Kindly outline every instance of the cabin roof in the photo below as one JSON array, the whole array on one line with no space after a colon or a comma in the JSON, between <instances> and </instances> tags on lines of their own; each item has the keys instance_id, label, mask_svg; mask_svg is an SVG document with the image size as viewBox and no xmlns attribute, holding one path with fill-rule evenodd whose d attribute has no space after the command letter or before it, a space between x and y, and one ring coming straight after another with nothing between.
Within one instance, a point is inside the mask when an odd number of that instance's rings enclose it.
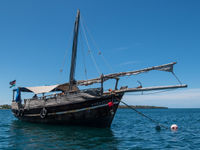
<instances>
[{"instance_id":1,"label":"cabin roof","mask_svg":"<svg viewBox=\"0 0 200 150\"><path fill-rule=\"evenodd\" d=\"M63 84L59 84L46 86L42 86L28 87L17 87L19 88L21 92L31 92L37 94L47 93L55 91L68 91L69 89L69 83L65 83ZM74 86L73 85L73 90L78 90L78 87ZM14 89L15 92L17 89Z\"/></svg>"}]
</instances>

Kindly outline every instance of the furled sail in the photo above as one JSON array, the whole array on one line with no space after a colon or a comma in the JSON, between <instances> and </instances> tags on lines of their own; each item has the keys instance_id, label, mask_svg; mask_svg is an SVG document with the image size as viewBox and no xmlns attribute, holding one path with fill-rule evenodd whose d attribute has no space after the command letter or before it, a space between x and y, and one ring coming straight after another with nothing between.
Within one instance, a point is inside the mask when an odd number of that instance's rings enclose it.
<instances>
[{"instance_id":1,"label":"furled sail","mask_svg":"<svg viewBox=\"0 0 200 150\"><path fill-rule=\"evenodd\" d=\"M78 85L86 85L84 86L90 85L95 83L99 83L103 81L106 81L110 79L115 79L119 77L125 76L136 75L138 74L147 72L153 70L165 71L169 72L173 72L173 65L177 63L175 62L173 62L171 63L158 66L155 66L139 70L126 72L122 72L110 74L105 75L99 78L92 79L86 80L80 80L75 83L77 84L72 87L72 90L78 90ZM29 87L20 87L20 91L25 92L32 92L36 94L46 93L54 91L67 91L71 88L68 87L70 86L69 83L63 83L65 84L60 84L48 86Z\"/></svg>"},{"instance_id":2,"label":"furled sail","mask_svg":"<svg viewBox=\"0 0 200 150\"><path fill-rule=\"evenodd\" d=\"M148 72L152 70L157 70L162 71L173 72L173 65L177 64L175 63L177 62L173 62L171 63L158 66L155 66L139 70L126 72L121 72L117 73L109 74L103 76L103 81L105 81L109 79L113 79L124 76L136 75L142 73ZM96 83L100 83L102 80L102 78L94 78L96 79L82 80L77 81L77 85L90 85Z\"/></svg>"}]
</instances>

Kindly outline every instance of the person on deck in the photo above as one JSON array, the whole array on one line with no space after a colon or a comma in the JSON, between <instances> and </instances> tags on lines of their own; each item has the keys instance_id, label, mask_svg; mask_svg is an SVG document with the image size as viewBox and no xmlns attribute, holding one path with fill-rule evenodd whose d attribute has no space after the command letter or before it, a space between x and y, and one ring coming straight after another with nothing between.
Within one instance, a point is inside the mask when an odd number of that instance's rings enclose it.
<instances>
[{"instance_id":1,"label":"person on deck","mask_svg":"<svg viewBox=\"0 0 200 150\"><path fill-rule=\"evenodd\" d=\"M33 97L34 99L38 98L36 93Z\"/></svg>"}]
</instances>

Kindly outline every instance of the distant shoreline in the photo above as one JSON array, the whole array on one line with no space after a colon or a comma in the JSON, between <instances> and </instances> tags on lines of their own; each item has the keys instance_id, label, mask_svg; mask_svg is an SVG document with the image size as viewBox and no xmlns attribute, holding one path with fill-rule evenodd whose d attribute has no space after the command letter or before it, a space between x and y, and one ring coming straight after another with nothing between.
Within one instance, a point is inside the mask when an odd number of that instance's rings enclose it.
<instances>
[{"instance_id":1,"label":"distant shoreline","mask_svg":"<svg viewBox=\"0 0 200 150\"><path fill-rule=\"evenodd\" d=\"M0 105L0 109L11 109L11 105L5 104L4 105Z\"/></svg>"}]
</instances>

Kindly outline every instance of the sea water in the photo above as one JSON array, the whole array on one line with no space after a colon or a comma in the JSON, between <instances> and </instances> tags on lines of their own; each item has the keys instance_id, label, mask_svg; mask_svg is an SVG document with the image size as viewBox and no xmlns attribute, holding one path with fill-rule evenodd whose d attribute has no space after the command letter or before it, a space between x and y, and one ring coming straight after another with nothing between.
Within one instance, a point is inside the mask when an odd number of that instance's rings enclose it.
<instances>
[{"instance_id":1,"label":"sea water","mask_svg":"<svg viewBox=\"0 0 200 150\"><path fill-rule=\"evenodd\" d=\"M0 149L8 149L19 150L23 149L34 150L62 149L73 150L86 150L90 149L95 150L116 150L149 149L200 149L200 109L140 109L140 111L170 128L170 124L177 124L179 128L176 132L169 129L162 129L159 131L155 130L155 124L130 109L118 109L110 129L92 128L87 127L50 125L28 123L17 120L12 114L10 110L0 110Z\"/></svg>"}]
</instances>

